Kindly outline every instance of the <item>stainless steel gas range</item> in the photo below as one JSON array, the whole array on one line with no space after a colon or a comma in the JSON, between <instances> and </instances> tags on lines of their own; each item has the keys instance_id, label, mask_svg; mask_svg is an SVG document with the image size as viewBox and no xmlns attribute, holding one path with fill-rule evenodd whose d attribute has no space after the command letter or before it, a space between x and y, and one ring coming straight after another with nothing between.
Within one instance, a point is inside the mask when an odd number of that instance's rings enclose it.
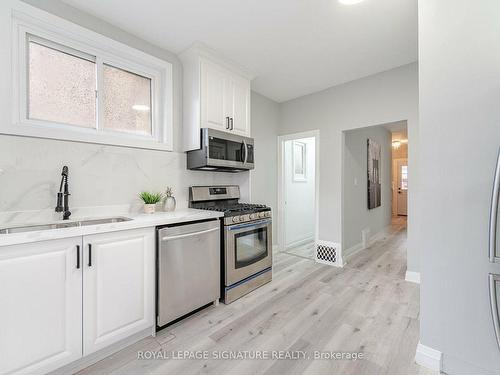
<instances>
[{"instance_id":1,"label":"stainless steel gas range","mask_svg":"<svg viewBox=\"0 0 500 375\"><path fill-rule=\"evenodd\" d=\"M224 212L224 216L221 220L222 233L221 244L221 298L226 305L266 283L272 280L272 221L271 208L264 205L239 203L240 193L239 186L233 185L226 186L194 186L190 188L190 207Z\"/></svg>"}]
</instances>

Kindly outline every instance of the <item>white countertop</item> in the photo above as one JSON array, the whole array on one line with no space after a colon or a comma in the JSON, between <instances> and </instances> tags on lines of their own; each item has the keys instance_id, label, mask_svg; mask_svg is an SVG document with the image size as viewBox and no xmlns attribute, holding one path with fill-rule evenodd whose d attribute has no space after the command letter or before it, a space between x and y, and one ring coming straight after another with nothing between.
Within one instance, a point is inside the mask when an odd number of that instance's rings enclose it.
<instances>
[{"instance_id":1,"label":"white countertop","mask_svg":"<svg viewBox=\"0 0 500 375\"><path fill-rule=\"evenodd\" d=\"M122 222L76 227L36 231L8 234L0 234L0 246L6 246L27 243L88 235L125 230L157 226L169 224L223 217L223 213L215 211L200 210L187 208L177 210L173 212L157 212L153 214L139 214L115 215L133 219L131 220ZM92 219L98 219L104 217L96 217L72 218L67 222ZM22 225L16 222L16 227ZM30 223L26 225L32 225L35 223ZM50 222L50 224L55 223L59 222ZM49 224L47 223L38 223L41 224Z\"/></svg>"}]
</instances>

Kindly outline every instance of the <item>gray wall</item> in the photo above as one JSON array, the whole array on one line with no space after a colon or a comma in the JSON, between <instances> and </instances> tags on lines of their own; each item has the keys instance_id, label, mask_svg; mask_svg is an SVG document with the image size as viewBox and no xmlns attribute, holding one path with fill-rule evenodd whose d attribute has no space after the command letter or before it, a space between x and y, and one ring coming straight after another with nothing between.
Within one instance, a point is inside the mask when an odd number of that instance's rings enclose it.
<instances>
[{"instance_id":1,"label":"gray wall","mask_svg":"<svg viewBox=\"0 0 500 375\"><path fill-rule=\"evenodd\" d=\"M391 174L391 145L392 141L390 132L381 125L367 128L345 132L343 168L343 209L342 232L344 256L348 255L346 250L361 243L361 231L368 228L373 236L391 224ZM381 206L373 209L369 210L367 200L367 138L377 142L381 147Z\"/></svg>"},{"instance_id":2,"label":"gray wall","mask_svg":"<svg viewBox=\"0 0 500 375\"><path fill-rule=\"evenodd\" d=\"M418 149L418 67L415 63L351 82L283 103L281 107L280 135L295 133L310 130L320 129L320 166L319 239L337 242L342 242L341 224L342 212L341 192L342 188L342 131L403 120L408 120L409 150L409 183L413 187L408 196L409 201L408 260L408 270L418 271L418 226L411 224L418 220L414 202L419 193L417 160Z\"/></svg>"},{"instance_id":3,"label":"gray wall","mask_svg":"<svg viewBox=\"0 0 500 375\"><path fill-rule=\"evenodd\" d=\"M255 149L256 153L255 168L251 173L251 197L253 202L269 205L272 209L275 216L277 212L277 133L279 119L279 104L257 93L252 92L251 101L251 118L252 136L255 140ZM278 237L276 231L276 224L273 227L273 243L277 243Z\"/></svg>"},{"instance_id":4,"label":"gray wall","mask_svg":"<svg viewBox=\"0 0 500 375\"><path fill-rule=\"evenodd\" d=\"M420 319L421 343L443 352L443 371L453 375L500 374L500 351L496 343L488 297L488 272L500 274L500 264L490 264L487 257L489 209L495 164L500 142L500 3L496 0L469 1L465 0L419 0L420 111L420 168L422 176L420 180L420 195L417 203L423 214L417 224L421 229L420 245L422 250L421 273L421 310Z\"/></svg>"}]
</instances>

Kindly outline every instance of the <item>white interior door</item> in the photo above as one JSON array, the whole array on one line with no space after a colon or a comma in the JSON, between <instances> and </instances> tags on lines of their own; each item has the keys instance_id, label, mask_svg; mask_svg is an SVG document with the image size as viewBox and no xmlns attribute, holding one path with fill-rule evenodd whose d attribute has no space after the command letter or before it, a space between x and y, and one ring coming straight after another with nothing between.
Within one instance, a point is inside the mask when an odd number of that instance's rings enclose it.
<instances>
[{"instance_id":1,"label":"white interior door","mask_svg":"<svg viewBox=\"0 0 500 375\"><path fill-rule=\"evenodd\" d=\"M84 290L83 307L83 347L85 355L89 354L150 327L154 326L154 276L155 232L154 228L127 231L101 234L84 237L84 261L83 284Z\"/></svg>"},{"instance_id":2,"label":"white interior door","mask_svg":"<svg viewBox=\"0 0 500 375\"><path fill-rule=\"evenodd\" d=\"M397 204L397 215L402 215L407 216L407 203L408 181L408 166L407 159L400 159L396 161L397 179L397 200L396 198Z\"/></svg>"},{"instance_id":3,"label":"white interior door","mask_svg":"<svg viewBox=\"0 0 500 375\"><path fill-rule=\"evenodd\" d=\"M82 271L77 246L81 246L81 237L4 247L0 252L0 374L37 373L46 373L80 358L82 354Z\"/></svg>"}]
</instances>

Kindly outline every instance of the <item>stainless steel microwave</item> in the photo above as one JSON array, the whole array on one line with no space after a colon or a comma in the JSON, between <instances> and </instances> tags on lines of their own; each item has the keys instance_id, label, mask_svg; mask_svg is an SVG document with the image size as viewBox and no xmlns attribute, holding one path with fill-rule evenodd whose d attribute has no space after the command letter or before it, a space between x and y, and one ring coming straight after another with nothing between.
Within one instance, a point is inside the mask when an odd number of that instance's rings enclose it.
<instances>
[{"instance_id":1,"label":"stainless steel microwave","mask_svg":"<svg viewBox=\"0 0 500 375\"><path fill-rule=\"evenodd\" d=\"M201 128L201 145L200 149L187 152L187 165L188 169L193 170L232 172L239 172L254 169L254 139L207 128Z\"/></svg>"}]
</instances>

